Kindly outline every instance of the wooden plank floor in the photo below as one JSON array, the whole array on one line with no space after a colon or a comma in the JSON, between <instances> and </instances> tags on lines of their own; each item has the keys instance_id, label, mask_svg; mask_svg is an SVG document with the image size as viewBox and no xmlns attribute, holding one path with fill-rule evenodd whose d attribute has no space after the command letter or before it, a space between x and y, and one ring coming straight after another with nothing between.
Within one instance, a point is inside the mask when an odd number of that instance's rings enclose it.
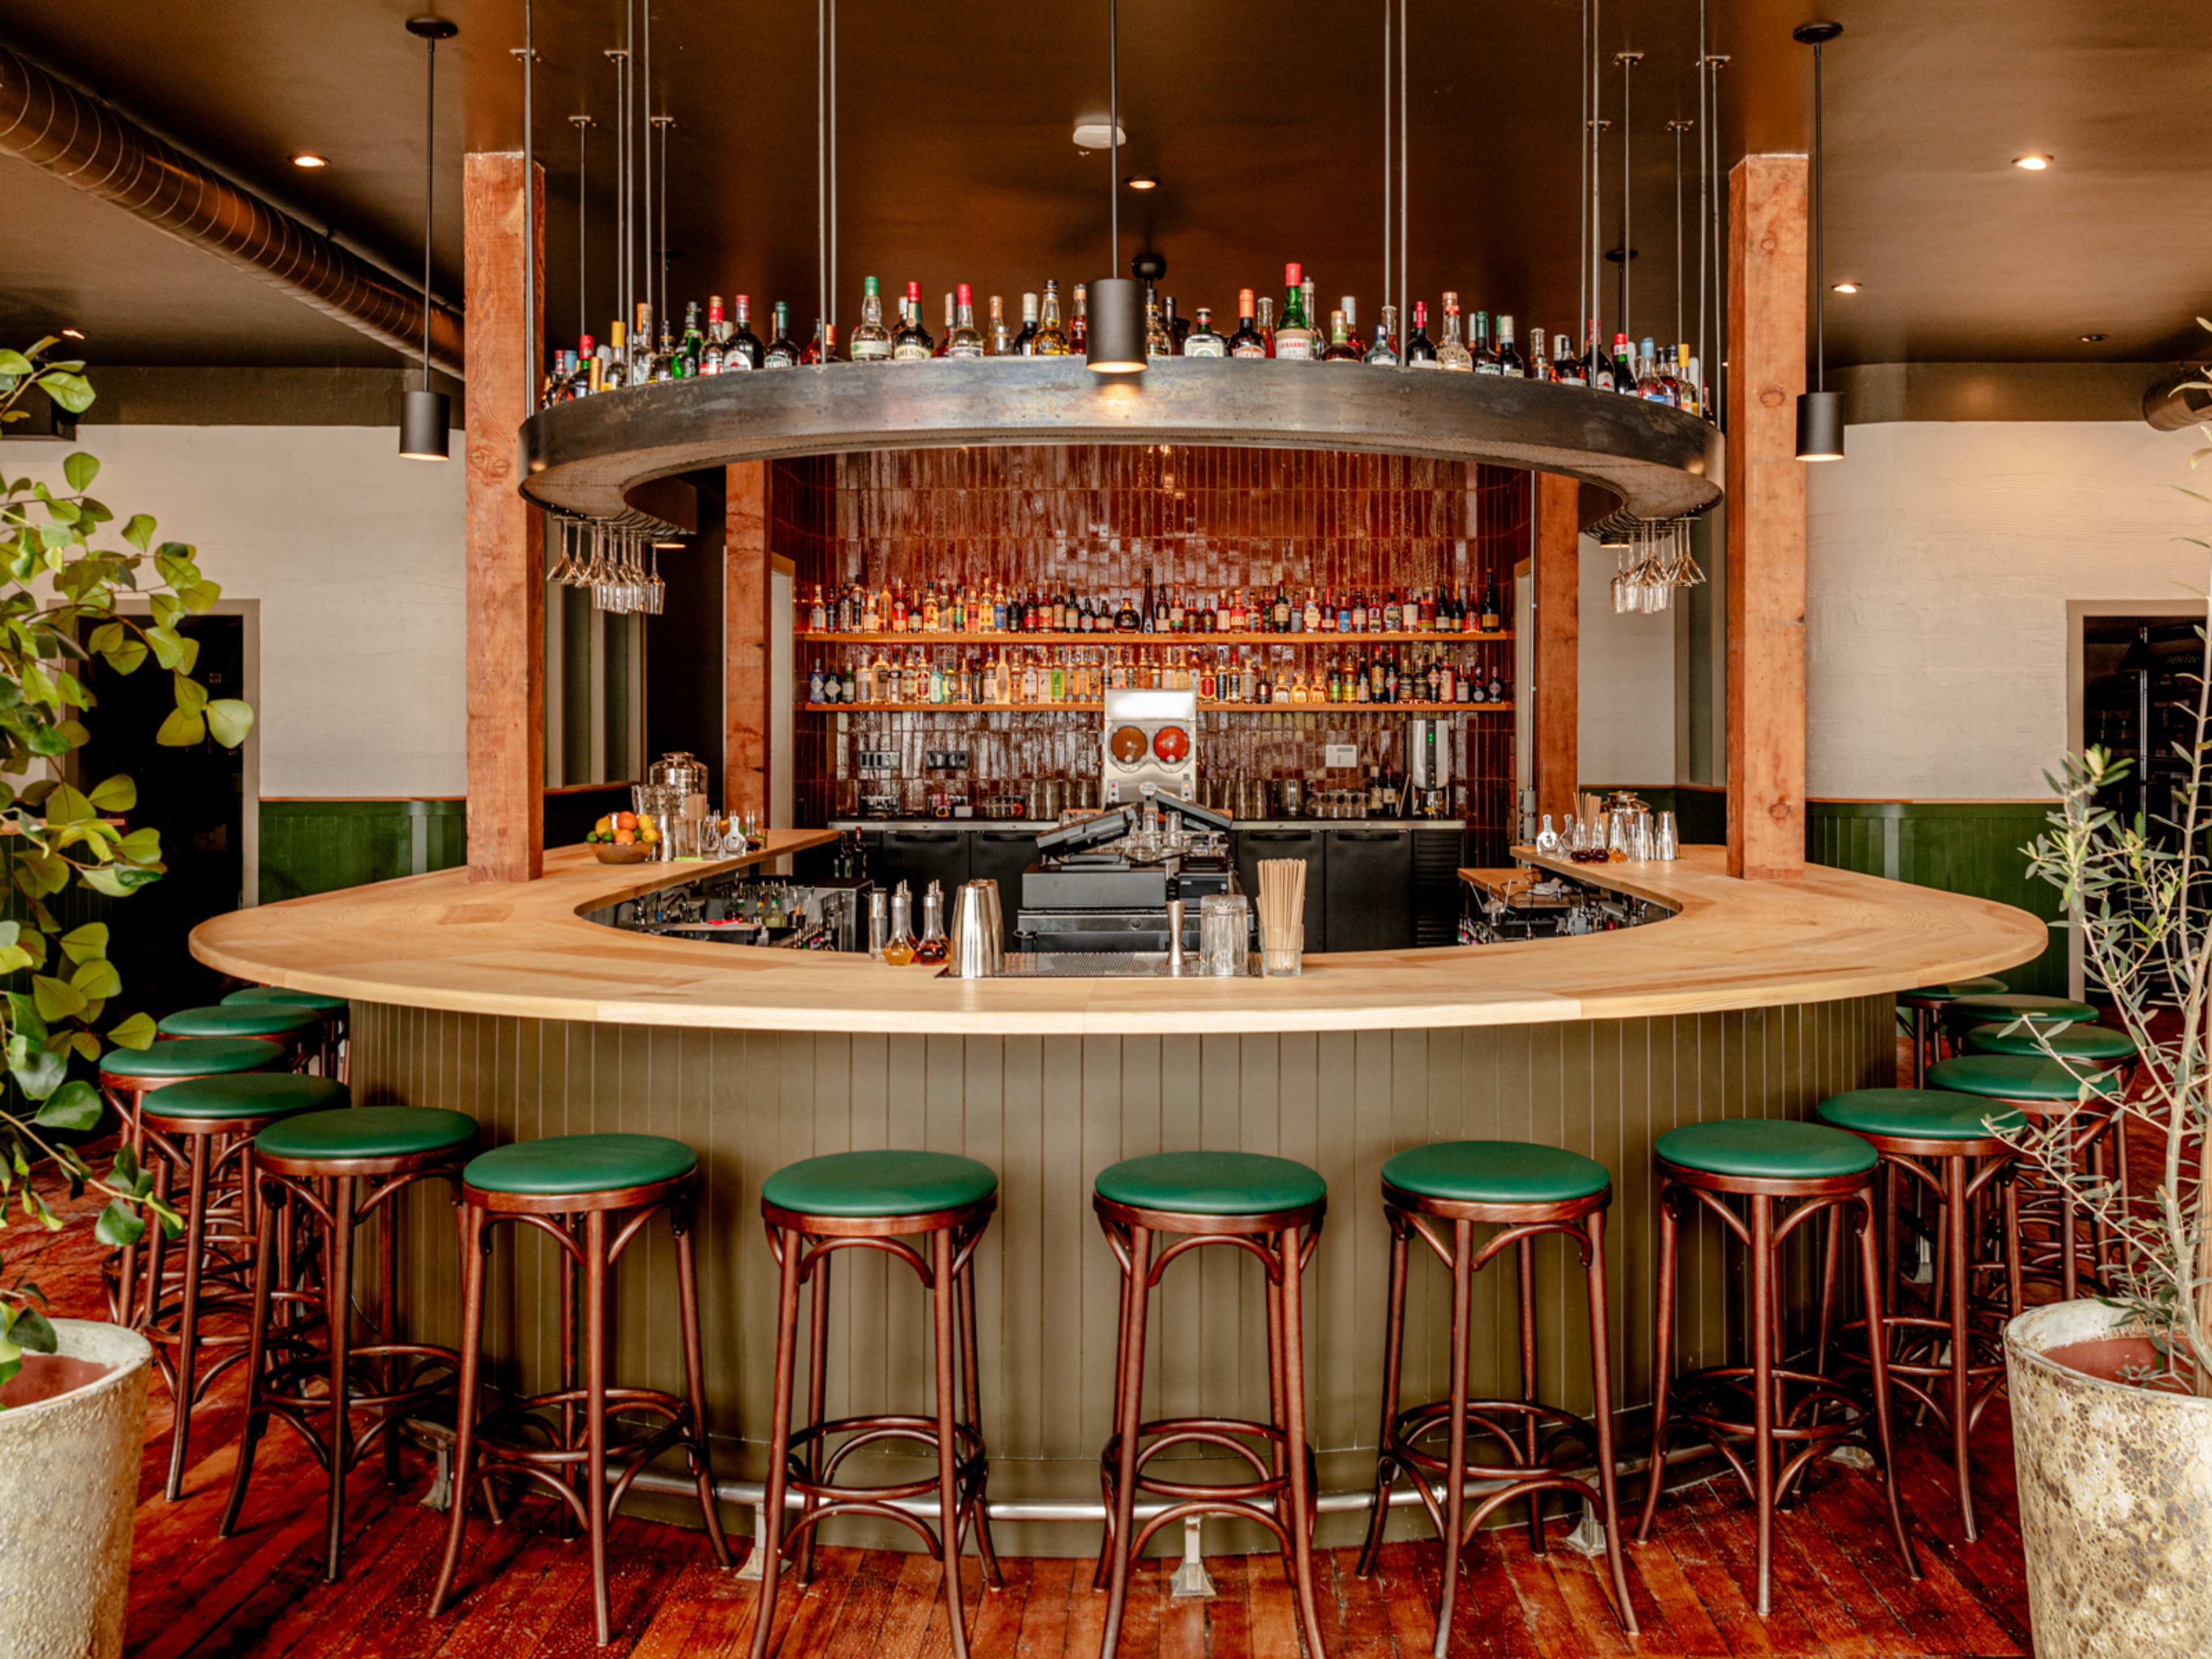
<instances>
[{"instance_id":1,"label":"wooden plank floor","mask_svg":"<svg viewBox=\"0 0 2212 1659\"><path fill-rule=\"evenodd\" d=\"M1699 1486L1665 1500L1650 1543L1630 1548L1630 1580L1644 1634L1632 1644L1614 1626L1595 1565L1561 1548L1535 1556L1520 1528L1488 1532L1474 1546L1454 1626L1452 1652L1505 1659L1580 1659L1580 1656L2011 1656L2029 1651L2008 1425L2001 1408L1991 1410L1977 1445L1984 1536L1972 1546L1960 1540L1942 1448L1930 1435L1907 1433L1901 1462L1925 1577L1905 1577L1887 1540L1879 1492L1867 1475L1831 1464L1808 1505L1780 1519L1772 1615L1758 1619L1749 1603L1753 1536L1747 1507L1733 1486ZM141 1482L128 1651L137 1659L560 1659L593 1653L588 1571L581 1545L554 1535L547 1505L527 1505L503 1528L472 1524L460 1606L434 1620L424 1613L444 1519L418 1504L428 1466L411 1462L411 1485L390 1492L371 1470L356 1475L344 1582L327 1586L319 1577L322 1480L295 1437L280 1428L264 1443L241 1530L228 1541L212 1536L233 1462L240 1395L228 1378L198 1423L187 1496L173 1506L160 1497L169 1410L157 1383ZM715 1569L698 1533L623 1518L611 1532L616 1659L702 1659L748 1650L755 1587ZM811 1588L781 1599L778 1652L788 1659L935 1659L950 1652L934 1563L921 1555L830 1548ZM1169 1598L1164 1565L1147 1562L1138 1577L1121 1652L1128 1659L1297 1659L1298 1645L1285 1577L1271 1557L1210 1560L1219 1594L1208 1602ZM1373 1580L1358 1579L1350 1552L1328 1553L1320 1575L1329 1659L1413 1659L1430 1651L1439 1559L1433 1543L1390 1545ZM1091 1659L1103 1611L1082 1563L1009 1560L1005 1589L982 1595L971 1562L968 1583L979 1658ZM96 1255L84 1228L25 1250L22 1264L65 1313L97 1314Z\"/></svg>"}]
</instances>

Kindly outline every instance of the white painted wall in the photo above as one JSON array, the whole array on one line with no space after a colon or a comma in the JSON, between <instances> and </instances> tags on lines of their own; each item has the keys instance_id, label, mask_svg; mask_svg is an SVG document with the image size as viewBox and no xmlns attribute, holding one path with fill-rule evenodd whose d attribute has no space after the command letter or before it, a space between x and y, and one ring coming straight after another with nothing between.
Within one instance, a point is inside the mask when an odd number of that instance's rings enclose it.
<instances>
[{"instance_id":1,"label":"white painted wall","mask_svg":"<svg viewBox=\"0 0 2212 1659\"><path fill-rule=\"evenodd\" d=\"M1613 611L1611 590L1617 555L1585 536L1579 546L1578 773L1584 783L1609 786L1671 784L1675 779L1676 629L1672 616L1620 615Z\"/></svg>"},{"instance_id":2,"label":"white painted wall","mask_svg":"<svg viewBox=\"0 0 2212 1659\"><path fill-rule=\"evenodd\" d=\"M76 446L9 442L10 471L59 481L59 459L71 448L88 449L103 464L93 493L118 514L152 513L164 538L196 544L203 568L229 599L260 601L260 793L262 796L454 796L465 793L464 469L458 457L444 465L398 459L389 427L85 426Z\"/></svg>"},{"instance_id":3,"label":"white painted wall","mask_svg":"<svg viewBox=\"0 0 2212 1659\"><path fill-rule=\"evenodd\" d=\"M2160 434L2139 422L1919 422L1851 427L1846 461L1808 469L1808 794L1818 798L2024 799L2048 796L2044 776L2063 752L2067 726L2068 601L2172 600L2206 591L2207 553L2178 538L2212 535L2212 508L2179 492L2205 483L2187 465L2197 434ZM1593 677L1586 657L1583 681L1586 708Z\"/></svg>"}]
</instances>

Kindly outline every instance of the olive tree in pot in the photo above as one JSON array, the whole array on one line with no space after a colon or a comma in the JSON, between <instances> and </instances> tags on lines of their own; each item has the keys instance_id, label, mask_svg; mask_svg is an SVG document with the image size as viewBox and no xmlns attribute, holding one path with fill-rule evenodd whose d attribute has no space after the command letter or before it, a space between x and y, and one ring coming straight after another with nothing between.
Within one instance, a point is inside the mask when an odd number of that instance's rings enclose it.
<instances>
[{"instance_id":1,"label":"olive tree in pot","mask_svg":"<svg viewBox=\"0 0 2212 1659\"><path fill-rule=\"evenodd\" d=\"M90 1074L107 1046L144 1048L156 1035L146 1014L110 1015L122 986L102 921L68 926L53 906L74 889L118 901L163 873L157 832L126 827L137 795L129 777L69 781L95 702L80 672L94 658L116 672L167 672L175 699L157 739L172 746L243 742L252 717L246 703L212 700L194 676L195 644L176 624L218 599L186 544L156 542L155 520L141 514L122 522L88 491L99 464L81 452L62 460L59 484L0 476L0 1647L13 1659L102 1659L120 1652L151 1348L138 1333L101 1322L52 1317L45 1291L21 1262L46 1236L88 1219L103 1245L133 1243L148 1224L178 1224L125 1145L100 1172L77 1147L111 1124ZM33 386L74 413L94 400L80 362L55 359L52 338L24 352L0 349L0 422L21 418L18 404ZM118 608L125 595L144 602L143 617Z\"/></svg>"},{"instance_id":2,"label":"olive tree in pot","mask_svg":"<svg viewBox=\"0 0 2212 1659\"><path fill-rule=\"evenodd\" d=\"M2122 1262L2106 1296L2033 1308L2007 1326L2005 1345L2034 1650L2040 1659L2199 1659L2212 1650L2212 804L2206 769L2212 746L2212 634L2198 629L2207 645L2195 685L2192 737L2177 748L2188 769L2172 821L2130 820L2100 804L2102 790L2126 775L2129 763L2096 747L2065 761L2052 829L2027 849L2033 874L2059 886L2088 965L2140 1052L2124 1111L2131 1137L2153 1134L2164 1156L2154 1192L2125 1196L2120 1183L2084 1175L2071 1152L2088 1105L2008 1135L2021 1155L2118 1237Z\"/></svg>"}]
</instances>

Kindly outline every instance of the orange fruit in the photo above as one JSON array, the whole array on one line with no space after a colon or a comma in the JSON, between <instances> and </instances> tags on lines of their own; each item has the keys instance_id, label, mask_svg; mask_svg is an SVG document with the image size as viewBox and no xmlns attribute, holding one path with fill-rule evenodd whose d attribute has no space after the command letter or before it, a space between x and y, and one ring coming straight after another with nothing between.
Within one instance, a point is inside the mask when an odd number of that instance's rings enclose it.
<instances>
[{"instance_id":1,"label":"orange fruit","mask_svg":"<svg viewBox=\"0 0 2212 1659\"><path fill-rule=\"evenodd\" d=\"M637 825L637 816L633 812L625 811L615 814L613 818L614 827L618 830L633 830Z\"/></svg>"},{"instance_id":2,"label":"orange fruit","mask_svg":"<svg viewBox=\"0 0 2212 1659\"><path fill-rule=\"evenodd\" d=\"M635 832L631 829L624 827L616 829L613 834L614 844L622 845L633 844L636 839Z\"/></svg>"}]
</instances>

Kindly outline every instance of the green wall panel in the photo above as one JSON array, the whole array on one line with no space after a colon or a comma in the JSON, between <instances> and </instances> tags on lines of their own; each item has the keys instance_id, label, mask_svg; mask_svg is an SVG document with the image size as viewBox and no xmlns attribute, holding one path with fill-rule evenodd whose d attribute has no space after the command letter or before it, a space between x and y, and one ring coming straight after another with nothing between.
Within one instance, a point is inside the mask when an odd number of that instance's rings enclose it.
<instances>
[{"instance_id":1,"label":"green wall panel","mask_svg":"<svg viewBox=\"0 0 2212 1659\"><path fill-rule=\"evenodd\" d=\"M259 899L267 902L458 866L465 860L465 804L458 800L425 799L332 800L264 800L260 806Z\"/></svg>"}]
</instances>

